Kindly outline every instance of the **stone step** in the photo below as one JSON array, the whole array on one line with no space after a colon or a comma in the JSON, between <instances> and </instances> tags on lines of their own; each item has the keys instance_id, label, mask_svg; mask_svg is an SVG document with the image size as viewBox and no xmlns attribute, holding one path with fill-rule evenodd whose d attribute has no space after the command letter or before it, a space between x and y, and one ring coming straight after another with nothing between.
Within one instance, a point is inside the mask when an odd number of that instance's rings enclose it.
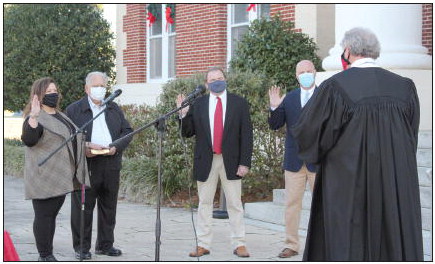
<instances>
[{"instance_id":1,"label":"stone step","mask_svg":"<svg viewBox=\"0 0 435 264\"><path fill-rule=\"evenodd\" d=\"M432 131L430 130L426 131L419 131L418 136L418 148L432 148Z\"/></svg>"},{"instance_id":2,"label":"stone step","mask_svg":"<svg viewBox=\"0 0 435 264\"><path fill-rule=\"evenodd\" d=\"M272 202L256 202L254 203L245 203L245 217L251 219L262 221L269 223L277 224L285 226L284 217L284 212L285 208L284 205L279 205ZM301 214L299 229L299 234L305 236L308 225L310 211L306 209L302 209Z\"/></svg>"},{"instance_id":3,"label":"stone step","mask_svg":"<svg viewBox=\"0 0 435 264\"><path fill-rule=\"evenodd\" d=\"M285 189L274 189L273 192L273 203L277 205L285 205L286 197ZM309 209L311 206L311 201L312 195L311 197L311 192L308 187L306 187L303 198L302 204L302 208L305 209L309 210Z\"/></svg>"}]
</instances>

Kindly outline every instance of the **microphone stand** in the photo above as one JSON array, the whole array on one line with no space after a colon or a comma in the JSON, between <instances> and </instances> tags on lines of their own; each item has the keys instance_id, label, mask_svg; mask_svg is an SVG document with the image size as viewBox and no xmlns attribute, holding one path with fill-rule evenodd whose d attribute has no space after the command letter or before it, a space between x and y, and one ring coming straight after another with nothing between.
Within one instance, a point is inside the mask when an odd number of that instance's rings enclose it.
<instances>
[{"instance_id":1,"label":"microphone stand","mask_svg":"<svg viewBox=\"0 0 435 264\"><path fill-rule=\"evenodd\" d=\"M195 101L197 97L193 97L183 102L181 106L176 108L148 123L134 131L112 142L112 144L117 143L121 141L131 137L136 134L151 126L155 126L158 132L158 140L159 144L158 157L158 180L157 185L156 224L155 237L156 235L155 248L155 260L156 262L160 261L160 247L161 243L160 239L161 235L161 221L160 214L161 200L162 178L162 164L163 146L163 142L164 132L166 128L165 122L168 117L177 112L183 108L190 105Z\"/></svg>"},{"instance_id":2,"label":"microphone stand","mask_svg":"<svg viewBox=\"0 0 435 264\"><path fill-rule=\"evenodd\" d=\"M106 107L95 116L75 131L76 132L72 135L57 148L53 151L44 159L38 163L39 167L46 163L49 159L61 149L69 142L73 140L79 133L83 133L85 128L90 124L103 113L107 110L107 104L109 101L105 103ZM84 221L85 199L85 175L83 175L83 177L81 187L81 200L80 223L80 257L80 261L83 261L83 255L84 225ZM113 97L112 100L114 99Z\"/></svg>"}]
</instances>

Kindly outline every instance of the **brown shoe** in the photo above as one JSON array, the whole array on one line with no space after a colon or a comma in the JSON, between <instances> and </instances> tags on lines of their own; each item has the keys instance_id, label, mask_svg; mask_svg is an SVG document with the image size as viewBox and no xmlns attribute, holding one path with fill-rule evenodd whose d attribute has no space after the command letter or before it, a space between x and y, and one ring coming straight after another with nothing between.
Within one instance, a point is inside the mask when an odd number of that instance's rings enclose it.
<instances>
[{"instance_id":1,"label":"brown shoe","mask_svg":"<svg viewBox=\"0 0 435 264\"><path fill-rule=\"evenodd\" d=\"M297 252L293 250L288 248L284 248L279 254L278 257L281 258L288 258L293 256L298 255L298 252Z\"/></svg>"},{"instance_id":2,"label":"brown shoe","mask_svg":"<svg viewBox=\"0 0 435 264\"><path fill-rule=\"evenodd\" d=\"M239 257L248 257L250 256L245 246L240 246L236 248L233 253Z\"/></svg>"},{"instance_id":3,"label":"brown shoe","mask_svg":"<svg viewBox=\"0 0 435 264\"><path fill-rule=\"evenodd\" d=\"M189 253L189 256L192 257L201 257L201 256L210 254L210 251L202 247L198 246L196 250L196 251Z\"/></svg>"}]
</instances>

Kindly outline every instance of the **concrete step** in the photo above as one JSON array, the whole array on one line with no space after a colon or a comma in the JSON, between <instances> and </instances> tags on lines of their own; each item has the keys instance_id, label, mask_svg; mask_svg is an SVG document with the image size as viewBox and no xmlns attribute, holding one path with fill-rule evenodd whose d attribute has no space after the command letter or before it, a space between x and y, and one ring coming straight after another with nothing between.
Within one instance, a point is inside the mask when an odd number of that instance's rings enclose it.
<instances>
[{"instance_id":1,"label":"concrete step","mask_svg":"<svg viewBox=\"0 0 435 264\"><path fill-rule=\"evenodd\" d=\"M274 189L273 192L273 203L277 205L285 205L286 197L285 189ZM306 187L303 198L302 204L302 208L305 209L309 210L311 206L311 198L312 200L311 192L308 187Z\"/></svg>"},{"instance_id":2,"label":"concrete step","mask_svg":"<svg viewBox=\"0 0 435 264\"><path fill-rule=\"evenodd\" d=\"M283 205L276 204L272 202L257 202L255 203L245 203L245 217L251 219L257 220L269 223L285 226L284 218L284 214L285 206ZM306 209L302 209L301 214L299 229L299 234L302 236L306 236L306 233L308 225L310 211Z\"/></svg>"}]
</instances>

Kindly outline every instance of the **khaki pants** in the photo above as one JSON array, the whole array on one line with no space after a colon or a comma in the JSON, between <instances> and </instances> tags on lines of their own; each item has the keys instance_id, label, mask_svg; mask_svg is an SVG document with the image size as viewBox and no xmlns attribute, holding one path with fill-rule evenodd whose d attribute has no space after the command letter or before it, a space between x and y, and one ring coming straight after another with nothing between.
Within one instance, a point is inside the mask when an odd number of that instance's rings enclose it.
<instances>
[{"instance_id":1,"label":"khaki pants","mask_svg":"<svg viewBox=\"0 0 435 264\"><path fill-rule=\"evenodd\" d=\"M222 155L213 155L212 167L208 178L206 182L197 181L199 200L197 222L198 226L197 227L198 245L206 249L210 250L212 238L212 225L213 201L216 191L218 180L221 179L221 185L225 193L231 233L231 242L234 249L245 244L244 212L241 200L241 180L228 180L226 176Z\"/></svg>"},{"instance_id":2,"label":"khaki pants","mask_svg":"<svg viewBox=\"0 0 435 264\"><path fill-rule=\"evenodd\" d=\"M286 232L285 247L293 250L299 252L300 245L298 232L300 220L301 211L302 207L302 202L307 180L309 182L311 191L313 191L315 178L315 173L308 170L305 163L298 172L285 171L285 186L287 198L286 202L285 217L285 228Z\"/></svg>"}]
</instances>

